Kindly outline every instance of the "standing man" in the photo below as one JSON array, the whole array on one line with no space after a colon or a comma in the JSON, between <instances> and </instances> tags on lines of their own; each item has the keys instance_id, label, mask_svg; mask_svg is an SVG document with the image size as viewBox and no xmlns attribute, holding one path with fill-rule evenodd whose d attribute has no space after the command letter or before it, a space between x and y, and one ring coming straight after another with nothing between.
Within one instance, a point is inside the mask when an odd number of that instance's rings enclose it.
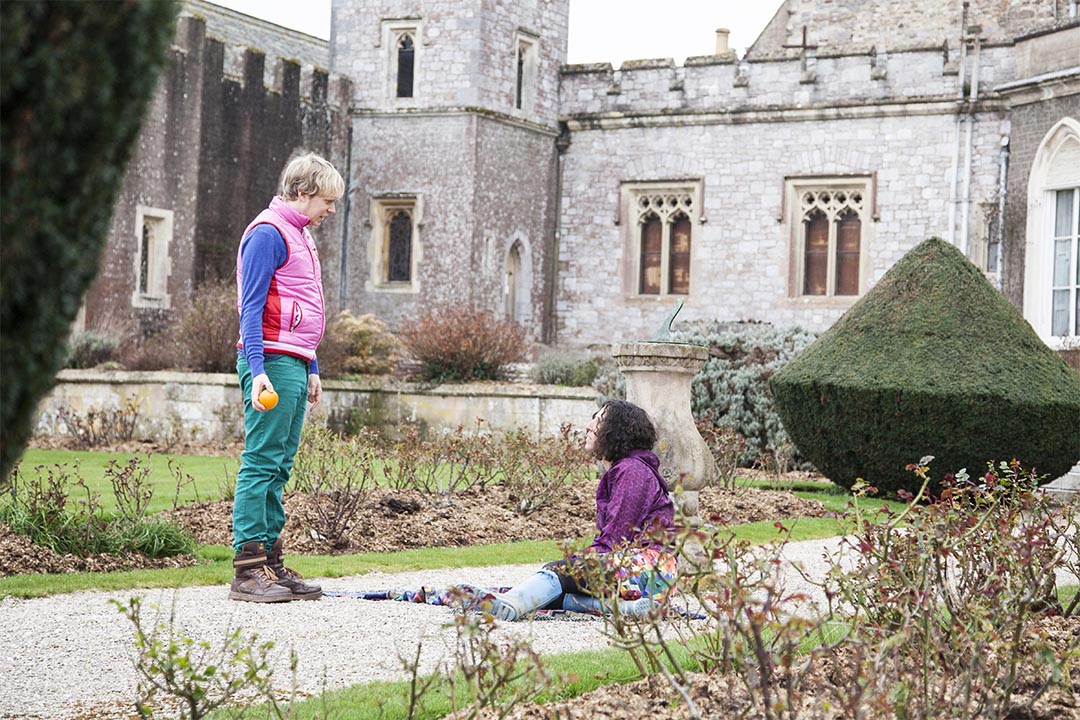
<instances>
[{"instance_id":1,"label":"standing man","mask_svg":"<svg viewBox=\"0 0 1080 720\"><path fill-rule=\"evenodd\" d=\"M238 307L240 318L237 368L244 400L245 446L237 479L233 512L234 577L229 599L259 603L321 598L321 587L305 583L301 575L283 565L281 533L286 520L281 494L291 472L308 404L314 409L323 396L315 351L324 333L324 306L319 257L308 227L317 227L335 211L335 204L344 192L344 181L333 165L312 153L296 156L284 167L279 194L248 226L240 243L237 262ZM277 395L262 395L264 390Z\"/></svg>"}]
</instances>

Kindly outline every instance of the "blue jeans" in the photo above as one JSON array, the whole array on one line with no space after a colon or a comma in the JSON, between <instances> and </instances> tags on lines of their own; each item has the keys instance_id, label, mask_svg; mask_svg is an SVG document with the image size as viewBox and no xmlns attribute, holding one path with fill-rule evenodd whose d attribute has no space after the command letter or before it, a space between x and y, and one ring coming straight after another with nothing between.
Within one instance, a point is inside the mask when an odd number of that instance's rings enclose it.
<instances>
[{"instance_id":1,"label":"blue jeans","mask_svg":"<svg viewBox=\"0 0 1080 720\"><path fill-rule=\"evenodd\" d=\"M300 438L306 411L308 370L306 361L286 355L268 355L264 363L265 371L279 397L277 406L265 412L256 411L251 403L252 375L246 359L241 355L237 362L237 370L243 395L245 428L245 445L237 478L233 511L233 546L237 553L246 542L261 541L268 550L281 533L287 519L282 500L283 488L289 479Z\"/></svg>"}]
</instances>

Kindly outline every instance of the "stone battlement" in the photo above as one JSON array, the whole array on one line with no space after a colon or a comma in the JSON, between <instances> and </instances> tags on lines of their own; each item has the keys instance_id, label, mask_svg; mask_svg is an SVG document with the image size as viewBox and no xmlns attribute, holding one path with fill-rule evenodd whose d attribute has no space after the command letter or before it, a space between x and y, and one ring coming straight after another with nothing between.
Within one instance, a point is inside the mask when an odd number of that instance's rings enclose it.
<instances>
[{"instance_id":1,"label":"stone battlement","mask_svg":"<svg viewBox=\"0 0 1080 720\"><path fill-rule=\"evenodd\" d=\"M975 55L969 51L961 81L959 49L946 47L886 51L868 47L810 54L803 60L796 50L739 60L734 53L688 58L682 67L667 59L625 61L617 71L608 63L564 66L561 73L560 108L563 117L612 114L633 115L664 113L730 112L734 110L768 110L916 100L953 100L961 98L961 82L970 87ZM1014 78L1014 55L1009 44L980 47L978 63L980 93Z\"/></svg>"},{"instance_id":2,"label":"stone battlement","mask_svg":"<svg viewBox=\"0 0 1080 720\"><path fill-rule=\"evenodd\" d=\"M200 0L185 0L181 12L181 23L195 23L186 30L182 29L177 34L179 47L187 51L197 42L215 43L221 46L220 72L223 77L245 86L249 83L261 83L268 91L283 95L298 95L302 100L327 103L333 107L344 108L351 102L348 79L338 74L329 72L329 45L327 41L292 30Z\"/></svg>"}]
</instances>

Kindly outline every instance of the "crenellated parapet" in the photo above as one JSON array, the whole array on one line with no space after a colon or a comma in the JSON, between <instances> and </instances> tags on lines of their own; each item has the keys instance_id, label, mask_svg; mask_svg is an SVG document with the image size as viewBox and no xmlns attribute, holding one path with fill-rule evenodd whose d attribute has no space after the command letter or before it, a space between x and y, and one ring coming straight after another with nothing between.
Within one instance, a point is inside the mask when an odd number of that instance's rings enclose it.
<instances>
[{"instance_id":1,"label":"crenellated parapet","mask_svg":"<svg viewBox=\"0 0 1080 720\"><path fill-rule=\"evenodd\" d=\"M974 76L983 91L1014 78L1014 54L1011 43L982 46L978 54L947 45L896 50L856 46L839 51L814 52L790 50L739 60L734 53L688 58L681 67L669 59L627 61L617 70L607 63L564 66L561 74L560 109L563 117L647 115L728 114L789 109L796 110L919 102L954 101L969 95Z\"/></svg>"},{"instance_id":2,"label":"crenellated parapet","mask_svg":"<svg viewBox=\"0 0 1080 720\"><path fill-rule=\"evenodd\" d=\"M205 67L207 72L227 81L237 82L243 87L262 88L269 92L335 108L348 108L351 101L351 91L349 78L329 71L329 45L327 41L284 28L201 0L189 0L183 4L176 46L179 51L191 51L195 44L206 45Z\"/></svg>"}]
</instances>

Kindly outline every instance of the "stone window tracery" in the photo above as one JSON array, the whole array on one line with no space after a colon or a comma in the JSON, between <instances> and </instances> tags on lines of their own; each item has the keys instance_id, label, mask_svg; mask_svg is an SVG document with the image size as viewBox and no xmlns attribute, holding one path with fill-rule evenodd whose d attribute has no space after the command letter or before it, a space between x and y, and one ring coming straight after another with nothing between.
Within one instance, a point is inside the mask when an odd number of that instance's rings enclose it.
<instances>
[{"instance_id":1,"label":"stone window tracery","mask_svg":"<svg viewBox=\"0 0 1080 720\"><path fill-rule=\"evenodd\" d=\"M793 225L795 236L793 257L795 294L805 296L832 297L857 296L861 292L865 220L869 214L869 194L864 180L820 180L789 181L797 201Z\"/></svg>"},{"instance_id":2,"label":"stone window tracery","mask_svg":"<svg viewBox=\"0 0 1080 720\"><path fill-rule=\"evenodd\" d=\"M644 187L632 189L632 226L634 230L637 265L635 293L641 295L686 295L690 294L692 254L695 219L699 217L699 188L690 185L670 187Z\"/></svg>"}]
</instances>

